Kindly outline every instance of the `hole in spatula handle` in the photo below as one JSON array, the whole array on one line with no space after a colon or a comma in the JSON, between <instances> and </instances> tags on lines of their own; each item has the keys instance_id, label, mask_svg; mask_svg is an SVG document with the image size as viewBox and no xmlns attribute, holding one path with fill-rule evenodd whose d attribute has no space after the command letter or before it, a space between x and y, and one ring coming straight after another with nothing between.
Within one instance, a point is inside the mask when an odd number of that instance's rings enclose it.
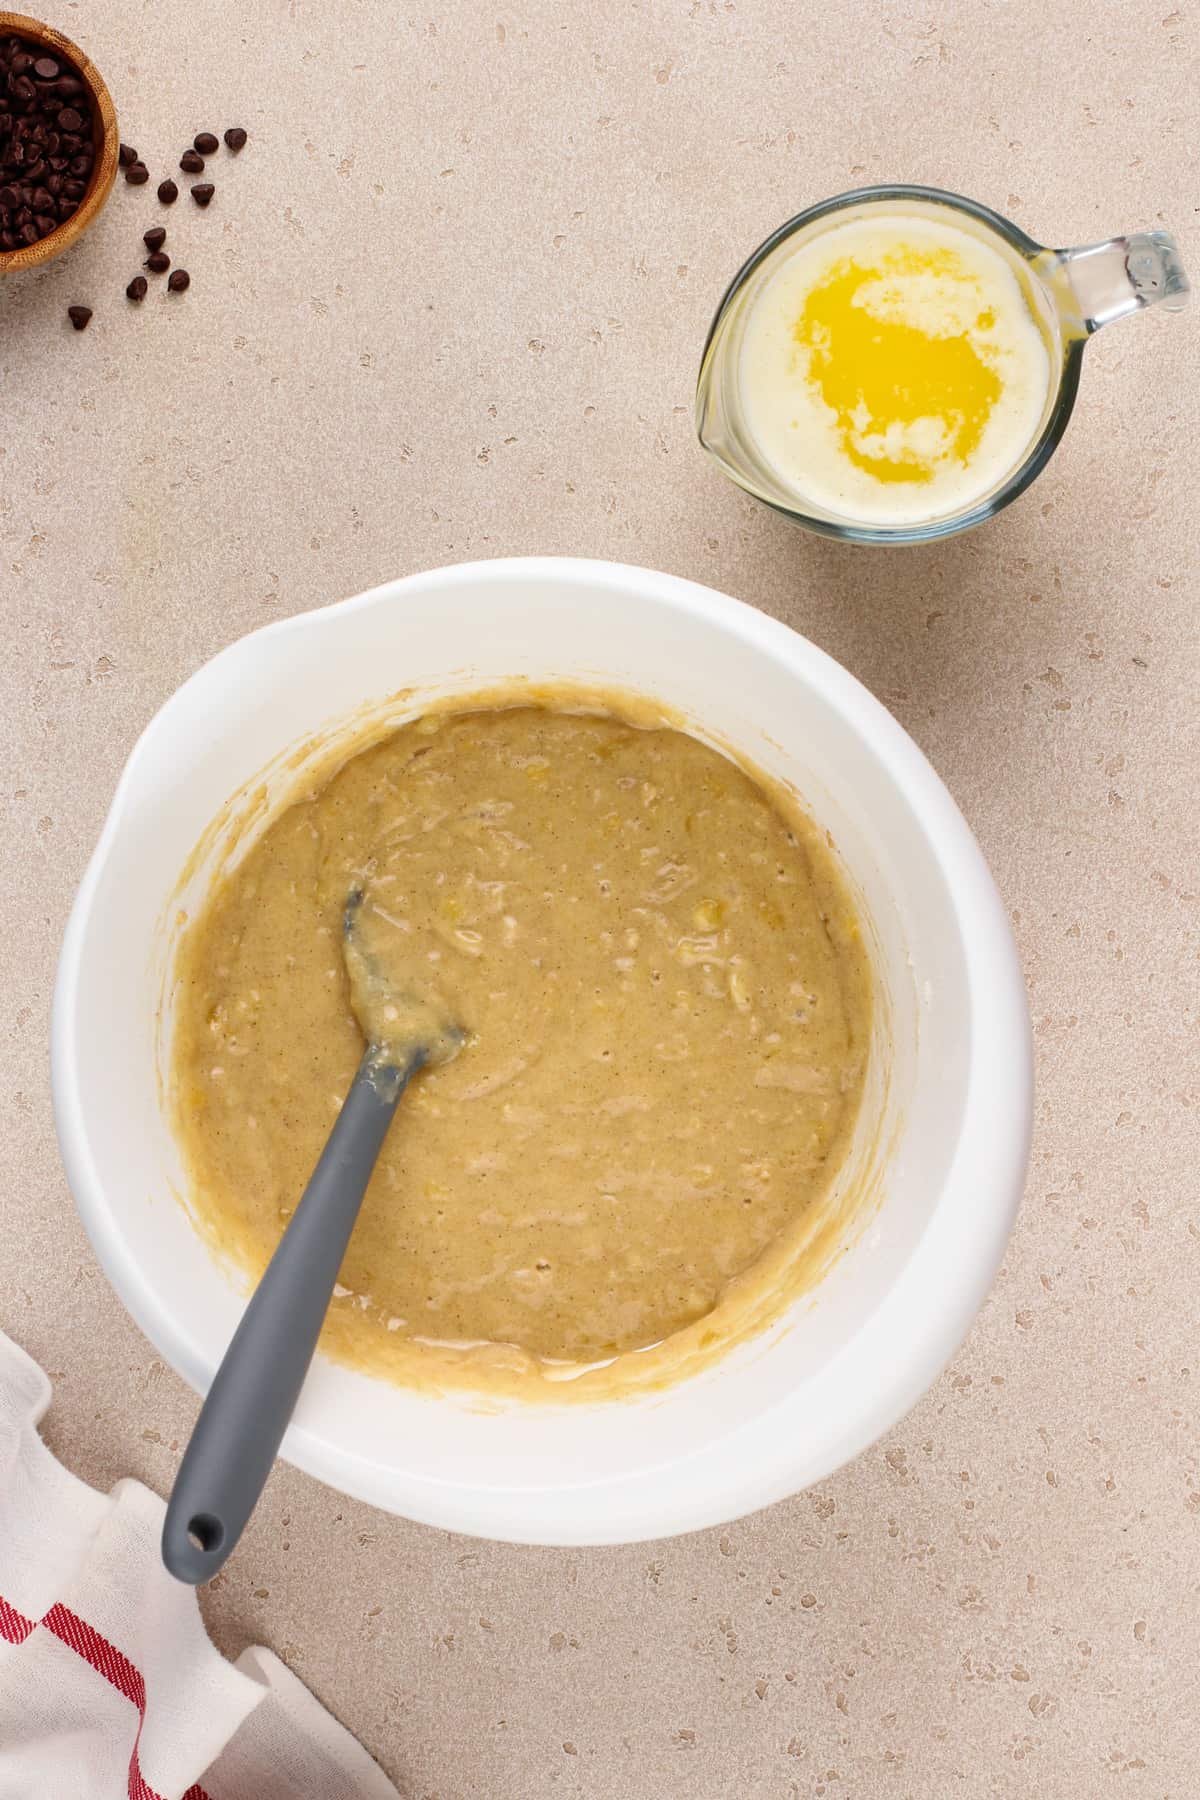
<instances>
[{"instance_id":1,"label":"hole in spatula handle","mask_svg":"<svg viewBox=\"0 0 1200 1800\"><path fill-rule=\"evenodd\" d=\"M211 1553L220 1549L225 1535L221 1521L209 1514L197 1514L189 1522L187 1528L188 1541L194 1549L204 1553Z\"/></svg>"}]
</instances>

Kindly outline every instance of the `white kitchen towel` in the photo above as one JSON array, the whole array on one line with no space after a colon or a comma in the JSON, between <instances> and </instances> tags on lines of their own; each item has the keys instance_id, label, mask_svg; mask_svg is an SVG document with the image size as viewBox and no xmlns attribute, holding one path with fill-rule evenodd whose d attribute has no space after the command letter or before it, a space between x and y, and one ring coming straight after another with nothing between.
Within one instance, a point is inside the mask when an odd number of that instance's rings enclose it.
<instances>
[{"instance_id":1,"label":"white kitchen towel","mask_svg":"<svg viewBox=\"0 0 1200 1800\"><path fill-rule=\"evenodd\" d=\"M158 1555L164 1503L135 1480L123 1480L105 1497L62 1468L36 1430L50 1402L51 1386L42 1370L0 1331L0 1800L398 1800L397 1792L359 1745L326 1712L279 1660L264 1648L247 1649L234 1666L220 1656L206 1635L194 1593L165 1573Z\"/></svg>"}]
</instances>

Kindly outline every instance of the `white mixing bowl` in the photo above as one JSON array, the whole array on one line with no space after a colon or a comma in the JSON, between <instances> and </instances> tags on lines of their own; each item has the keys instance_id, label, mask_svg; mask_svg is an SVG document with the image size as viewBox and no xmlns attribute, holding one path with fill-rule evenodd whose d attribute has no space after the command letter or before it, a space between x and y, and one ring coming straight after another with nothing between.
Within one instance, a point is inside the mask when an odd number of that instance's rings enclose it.
<instances>
[{"instance_id":1,"label":"white mixing bowl","mask_svg":"<svg viewBox=\"0 0 1200 1800\"><path fill-rule=\"evenodd\" d=\"M81 1216L108 1276L152 1344L195 1389L205 1391L241 1311L239 1284L211 1258L179 1202L181 1167L161 1106L162 1043L156 1025L181 876L197 844L234 795L267 766L271 799L287 786L282 753L370 703L388 703L397 723L431 698L523 676L612 685L663 701L797 789L834 840L867 920L886 1004L849 1174L871 1175L877 1194L829 1275L769 1330L676 1388L618 1403L480 1410L467 1400L421 1397L317 1357L281 1454L346 1493L435 1526L515 1541L576 1544L645 1540L729 1520L824 1478L900 1419L958 1347L997 1269L1016 1210L1027 1162L1032 1100L1031 1048L1023 983L1005 914L975 841L942 784L904 731L850 675L794 632L736 601L681 579L609 563L546 558L477 563L411 576L331 608L282 621L231 645L168 700L133 751L71 915L58 970L51 1066L58 1135ZM192 872L183 897L194 905L204 882L205 864Z\"/></svg>"}]
</instances>

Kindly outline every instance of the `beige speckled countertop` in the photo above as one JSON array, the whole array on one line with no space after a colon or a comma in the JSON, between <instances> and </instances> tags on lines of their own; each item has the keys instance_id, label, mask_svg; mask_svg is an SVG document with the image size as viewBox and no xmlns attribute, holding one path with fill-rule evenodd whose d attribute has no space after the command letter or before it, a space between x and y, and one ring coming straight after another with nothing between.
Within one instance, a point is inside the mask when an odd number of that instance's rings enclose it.
<instances>
[{"instance_id":1,"label":"beige speckled countertop","mask_svg":"<svg viewBox=\"0 0 1200 1800\"><path fill-rule=\"evenodd\" d=\"M1190 0L799 6L784 0L613 0L609 3L225 6L218 0L64 0L56 17L108 74L123 125L159 178L197 128L246 124L251 146L216 165L217 200L205 216L183 199L166 221L193 288L181 301L124 302L154 194L118 187L106 216L68 261L0 287L0 537L4 1008L1 1324L53 1372L52 1447L94 1484L133 1472L163 1492L196 1404L121 1312L76 1221L53 1139L45 1055L54 958L71 897L131 742L157 705L201 660L247 629L417 567L473 556L554 550L640 561L713 583L789 621L841 659L893 709L943 774L980 838L1010 908L1028 975L1040 1079L1032 1180L1010 1255L969 1341L932 1392L887 1440L819 1490L727 1529L658 1545L581 1553L472 1544L377 1514L284 1467L204 1610L220 1645L271 1644L383 1762L410 1800L938 1800L941 1795L1192 1800L1199 1757L1200 1463L1197 1339L1200 911L1197 317L1149 315L1105 331L1090 349L1076 421L1046 477L995 524L931 552L851 552L797 533L721 480L692 443L690 388L712 306L743 254L799 205L865 180L909 177L973 192L1052 242L1168 223L1197 267L1200 9ZM83 337L64 318L75 300L96 308Z\"/></svg>"}]
</instances>

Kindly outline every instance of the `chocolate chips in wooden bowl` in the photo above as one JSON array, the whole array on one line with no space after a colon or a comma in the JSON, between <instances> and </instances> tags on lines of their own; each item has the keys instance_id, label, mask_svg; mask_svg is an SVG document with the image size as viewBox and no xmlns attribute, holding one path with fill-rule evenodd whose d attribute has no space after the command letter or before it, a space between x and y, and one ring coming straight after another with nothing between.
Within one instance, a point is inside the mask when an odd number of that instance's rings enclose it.
<instances>
[{"instance_id":1,"label":"chocolate chips in wooden bowl","mask_svg":"<svg viewBox=\"0 0 1200 1800\"><path fill-rule=\"evenodd\" d=\"M107 200L118 170L133 191L149 184L152 172L133 145L119 141L115 111L104 82L83 52L57 31L30 18L0 9L0 275L36 265L70 248ZM143 232L147 252L141 265L153 275L168 275L165 287L176 296L190 286L188 271L172 267L173 255L163 250L166 228L158 225ZM222 144L215 131L197 131L180 164L186 173L203 174L206 158L220 153ZM142 305L151 287L144 275L134 274L124 291L134 311ZM93 308L73 300L66 318L77 333L88 329ZM200 181L189 188L196 207L206 209L216 192L212 181ZM223 135L226 152L237 154L249 136L243 127L228 127ZM179 197L178 183L166 176L157 187L158 204L169 207Z\"/></svg>"},{"instance_id":2,"label":"chocolate chips in wooden bowl","mask_svg":"<svg viewBox=\"0 0 1200 1800\"><path fill-rule=\"evenodd\" d=\"M109 195L119 162L115 111L107 89L97 70L76 46L58 32L22 15L0 11L0 274L40 264L70 247L100 210Z\"/></svg>"}]
</instances>

